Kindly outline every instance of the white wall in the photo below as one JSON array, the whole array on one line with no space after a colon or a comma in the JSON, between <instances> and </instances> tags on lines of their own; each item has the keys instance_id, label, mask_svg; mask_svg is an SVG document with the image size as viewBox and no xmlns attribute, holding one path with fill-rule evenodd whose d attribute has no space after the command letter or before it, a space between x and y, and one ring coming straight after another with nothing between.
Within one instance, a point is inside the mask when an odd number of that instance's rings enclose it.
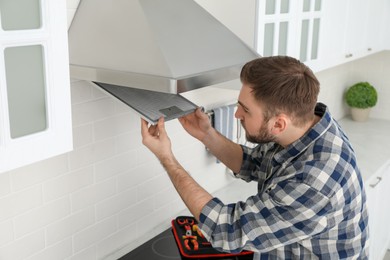
<instances>
[{"instance_id":1,"label":"white wall","mask_svg":"<svg viewBox=\"0 0 390 260\"><path fill-rule=\"evenodd\" d=\"M87 82L79 81L71 81L74 140L74 151L12 171L0 175L0 259L70 259L100 259L135 241L140 241L150 234L156 234L169 226L170 220L180 212L184 207L164 171L150 152L141 144L139 119L137 115L117 100L108 96ZM358 80L368 79L378 87L380 94L390 97L389 86L390 52L384 52L353 63L343 65L317 74L322 84L320 100L328 104L336 118L341 118L348 112L342 100L342 94L348 85ZM222 165L215 164L215 160L207 154L203 146L188 136L179 125L177 121L167 123L167 129L171 137L175 153L194 178L212 192L231 181ZM379 116L389 119L389 104L385 102L386 97L380 97L379 104L375 109ZM77 0L68 0L70 18L77 5ZM248 37L245 41L252 41L253 37ZM249 1L248 6L252 5L254 1Z\"/></svg>"},{"instance_id":2,"label":"white wall","mask_svg":"<svg viewBox=\"0 0 390 260\"><path fill-rule=\"evenodd\" d=\"M376 118L390 120L390 104L388 101L390 97L390 51L383 51L364 58L348 63L323 71L316 73L316 75L320 81L321 87L319 98L319 101L326 103L329 107L333 115L337 120L351 113L344 100L344 95L347 88L356 83L362 81L368 81L377 89L378 95L378 102L371 112L371 116Z\"/></svg>"}]
</instances>

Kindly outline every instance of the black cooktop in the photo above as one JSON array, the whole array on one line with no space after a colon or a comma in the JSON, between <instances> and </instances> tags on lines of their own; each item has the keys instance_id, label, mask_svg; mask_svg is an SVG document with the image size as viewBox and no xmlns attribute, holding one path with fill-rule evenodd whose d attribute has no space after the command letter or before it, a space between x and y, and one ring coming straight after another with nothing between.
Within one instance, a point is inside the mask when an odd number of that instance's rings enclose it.
<instances>
[{"instance_id":1,"label":"black cooktop","mask_svg":"<svg viewBox=\"0 0 390 260\"><path fill-rule=\"evenodd\" d=\"M224 258L186 258L181 256L175 241L171 227L155 237L143 244L127 254L118 259L121 260L176 260L190 260L188 259L197 260L214 259L237 260L252 260L253 256L239 256Z\"/></svg>"},{"instance_id":2,"label":"black cooktop","mask_svg":"<svg viewBox=\"0 0 390 260\"><path fill-rule=\"evenodd\" d=\"M171 228L170 228L143 244L124 256L119 259L122 260L147 260L174 259L181 259L180 254L175 241L173 235Z\"/></svg>"}]
</instances>

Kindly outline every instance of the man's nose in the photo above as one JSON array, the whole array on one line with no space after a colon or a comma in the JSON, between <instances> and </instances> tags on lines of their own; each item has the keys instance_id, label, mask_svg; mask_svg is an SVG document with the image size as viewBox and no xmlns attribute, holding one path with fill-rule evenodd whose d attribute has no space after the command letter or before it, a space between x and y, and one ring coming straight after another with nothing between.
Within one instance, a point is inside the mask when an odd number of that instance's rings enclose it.
<instances>
[{"instance_id":1,"label":"man's nose","mask_svg":"<svg viewBox=\"0 0 390 260\"><path fill-rule=\"evenodd\" d=\"M235 118L239 119L240 120L244 119L242 118L242 114L240 106L238 106L236 111L235 114Z\"/></svg>"}]
</instances>

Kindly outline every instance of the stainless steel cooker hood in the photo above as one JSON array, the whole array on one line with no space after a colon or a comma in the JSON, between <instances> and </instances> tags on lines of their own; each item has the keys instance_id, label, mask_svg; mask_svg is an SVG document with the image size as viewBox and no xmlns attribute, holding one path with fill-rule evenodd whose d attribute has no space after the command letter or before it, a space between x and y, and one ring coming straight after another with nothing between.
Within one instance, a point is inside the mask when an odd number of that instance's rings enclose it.
<instances>
[{"instance_id":1,"label":"stainless steel cooker hood","mask_svg":"<svg viewBox=\"0 0 390 260\"><path fill-rule=\"evenodd\" d=\"M249 47L210 14L192 0L81 0L69 31L70 72L72 78L169 93L178 93L238 78L243 64L259 56L254 50Z\"/></svg>"}]
</instances>

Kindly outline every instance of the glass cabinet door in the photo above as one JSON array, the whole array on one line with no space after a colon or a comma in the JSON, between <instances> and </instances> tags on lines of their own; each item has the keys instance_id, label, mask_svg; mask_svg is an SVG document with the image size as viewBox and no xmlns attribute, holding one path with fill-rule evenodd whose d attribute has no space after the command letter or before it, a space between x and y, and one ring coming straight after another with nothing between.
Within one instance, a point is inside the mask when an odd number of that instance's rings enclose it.
<instances>
[{"instance_id":1,"label":"glass cabinet door","mask_svg":"<svg viewBox=\"0 0 390 260\"><path fill-rule=\"evenodd\" d=\"M72 150L72 135L69 67L67 39L67 33L66 0L0 0L0 173Z\"/></svg>"},{"instance_id":2,"label":"glass cabinet door","mask_svg":"<svg viewBox=\"0 0 390 260\"><path fill-rule=\"evenodd\" d=\"M259 2L258 17L258 30L257 51L263 56L284 55L288 55L289 41L289 28L291 24L290 7L290 0L267 0Z\"/></svg>"},{"instance_id":3,"label":"glass cabinet door","mask_svg":"<svg viewBox=\"0 0 390 260\"><path fill-rule=\"evenodd\" d=\"M7 97L9 126L11 138L16 138L43 131L46 129L47 125L45 69L44 63L45 57L45 49L43 45L31 44L27 43L22 46L18 46L14 43L4 46L2 55L5 68L5 80ZM31 31L32 33L30 37L34 36L34 32L42 27L42 6L40 0L0 0L0 6L1 28L6 33ZM28 40L28 37L22 40Z\"/></svg>"},{"instance_id":4,"label":"glass cabinet door","mask_svg":"<svg viewBox=\"0 0 390 260\"><path fill-rule=\"evenodd\" d=\"M263 56L287 55L294 57L303 61L316 60L318 55L320 28L321 4L321 0L299 0L295 1L285 0L258 0L257 18L258 22L257 27L257 40L256 47L258 52Z\"/></svg>"},{"instance_id":5,"label":"glass cabinet door","mask_svg":"<svg viewBox=\"0 0 390 260\"><path fill-rule=\"evenodd\" d=\"M301 24L301 33L299 53L299 59L304 62L311 60L316 60L318 57L319 37L320 33L320 24L321 6L322 0L303 0L302 11L300 15L302 17Z\"/></svg>"},{"instance_id":6,"label":"glass cabinet door","mask_svg":"<svg viewBox=\"0 0 390 260\"><path fill-rule=\"evenodd\" d=\"M20 30L37 29L41 27L41 5L40 0L0 0L1 20L1 26L3 30L7 31Z\"/></svg>"},{"instance_id":7,"label":"glass cabinet door","mask_svg":"<svg viewBox=\"0 0 390 260\"><path fill-rule=\"evenodd\" d=\"M43 131L47 128L46 94L44 62L44 51L41 45L10 47L6 48L4 52L7 90L8 106L11 138L15 138Z\"/></svg>"}]
</instances>

